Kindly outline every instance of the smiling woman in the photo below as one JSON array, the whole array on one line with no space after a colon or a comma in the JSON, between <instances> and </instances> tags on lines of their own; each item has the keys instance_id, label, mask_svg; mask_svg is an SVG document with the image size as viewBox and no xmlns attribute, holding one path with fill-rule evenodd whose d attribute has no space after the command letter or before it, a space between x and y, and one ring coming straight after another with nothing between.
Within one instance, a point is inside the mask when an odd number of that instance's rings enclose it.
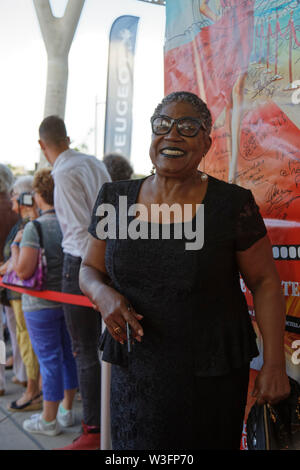
<instances>
[{"instance_id":1,"label":"smiling woman","mask_svg":"<svg viewBox=\"0 0 300 470\"><path fill-rule=\"evenodd\" d=\"M164 98L155 111L151 121L153 130L150 157L157 172L143 179L104 184L98 196L89 229L91 235L80 273L80 287L100 312L106 325L102 338L103 360L112 363L111 388L111 427L113 448L118 450L201 449L239 449L247 394L250 361L258 352L245 298L240 286L240 272L253 294L257 321L263 336L265 363L257 378L254 392L260 403L273 403L287 396L289 392L283 348L284 318L284 302L265 227L251 192L236 185L231 185L198 171L199 163L210 147L211 115L205 104L197 96L187 92L176 92ZM169 223L170 238L164 238L163 216L156 221L158 230L150 238L132 237L125 230L136 216L123 217L134 203L146 207L152 223L152 207L157 204L192 206L190 222L195 236L200 230L204 230L204 244L196 244L188 250L186 232L182 229L178 237L177 224ZM122 235L115 237L98 236L97 225L103 218L98 209L103 203L115 206L116 225ZM200 228L196 226L196 215L199 204L205 209ZM135 345L128 349L126 333L129 323ZM126 195L127 206L120 211L119 202Z\"/></svg>"}]
</instances>

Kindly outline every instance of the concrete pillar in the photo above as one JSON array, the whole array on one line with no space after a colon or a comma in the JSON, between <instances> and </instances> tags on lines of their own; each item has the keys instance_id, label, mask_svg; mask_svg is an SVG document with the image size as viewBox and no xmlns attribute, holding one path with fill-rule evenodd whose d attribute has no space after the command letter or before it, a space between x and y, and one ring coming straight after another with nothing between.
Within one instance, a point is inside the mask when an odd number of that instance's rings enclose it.
<instances>
[{"instance_id":1,"label":"concrete pillar","mask_svg":"<svg viewBox=\"0 0 300 470\"><path fill-rule=\"evenodd\" d=\"M74 36L85 0L69 0L63 17L59 18L55 17L52 12L49 0L33 0L45 46L47 51L48 61L47 83L44 113L44 117L55 114L64 119L67 89L68 75L68 55ZM46 159L41 152L39 167L47 165Z\"/></svg>"}]
</instances>

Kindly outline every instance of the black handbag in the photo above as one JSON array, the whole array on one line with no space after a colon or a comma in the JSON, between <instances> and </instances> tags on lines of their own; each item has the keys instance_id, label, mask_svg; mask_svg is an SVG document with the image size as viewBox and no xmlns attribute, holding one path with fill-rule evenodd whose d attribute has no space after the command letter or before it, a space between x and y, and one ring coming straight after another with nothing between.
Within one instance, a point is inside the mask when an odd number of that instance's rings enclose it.
<instances>
[{"instance_id":1,"label":"black handbag","mask_svg":"<svg viewBox=\"0 0 300 470\"><path fill-rule=\"evenodd\" d=\"M247 442L248 450L293 450L300 449L300 386L298 382L289 377L291 391L289 397L275 405L266 404L262 405L254 404L249 413L246 426L247 432Z\"/></svg>"}]
</instances>

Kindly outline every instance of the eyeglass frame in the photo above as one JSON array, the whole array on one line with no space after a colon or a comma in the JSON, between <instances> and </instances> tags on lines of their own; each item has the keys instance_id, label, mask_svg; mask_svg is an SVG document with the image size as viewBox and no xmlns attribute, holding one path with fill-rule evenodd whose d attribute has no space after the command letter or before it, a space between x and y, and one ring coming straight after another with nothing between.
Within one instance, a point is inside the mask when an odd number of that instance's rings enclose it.
<instances>
[{"instance_id":1,"label":"eyeglass frame","mask_svg":"<svg viewBox=\"0 0 300 470\"><path fill-rule=\"evenodd\" d=\"M176 129L179 134L180 135L184 137L196 137L198 134L201 128L203 129L201 130L207 131L207 129L203 122L202 122L198 119L194 117L189 117L189 116L176 119L174 119L166 115L159 115L161 114L152 116L151 121L152 132L156 135L167 135L172 129L174 125L175 122L176 124ZM195 134L191 135L186 135L179 131L178 126L178 121L182 121L183 120L190 120L197 123L199 126L199 128ZM171 121L171 125L168 131L164 133L156 133L153 128L153 123L156 118L166 118Z\"/></svg>"}]
</instances>

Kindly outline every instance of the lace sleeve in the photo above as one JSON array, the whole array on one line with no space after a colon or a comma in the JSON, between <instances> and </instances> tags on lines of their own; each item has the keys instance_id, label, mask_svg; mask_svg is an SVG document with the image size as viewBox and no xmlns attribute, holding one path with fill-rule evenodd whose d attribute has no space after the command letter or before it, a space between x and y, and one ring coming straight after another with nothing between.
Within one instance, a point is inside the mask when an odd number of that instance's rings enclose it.
<instances>
[{"instance_id":1,"label":"lace sleeve","mask_svg":"<svg viewBox=\"0 0 300 470\"><path fill-rule=\"evenodd\" d=\"M265 236L267 232L263 219L259 211L259 208L256 203L251 191L247 189L246 196L241 206L237 219L236 228L236 234L235 247L237 251L243 251L249 248L256 242L261 238Z\"/></svg>"},{"instance_id":2,"label":"lace sleeve","mask_svg":"<svg viewBox=\"0 0 300 470\"><path fill-rule=\"evenodd\" d=\"M100 216L96 215L98 207L103 204L109 202L108 200L107 202L107 187L109 183L104 183L99 192L93 209L91 220L88 230L88 231L94 238L99 239L99 237L97 234L97 230L96 232L97 225L101 218Z\"/></svg>"}]
</instances>

